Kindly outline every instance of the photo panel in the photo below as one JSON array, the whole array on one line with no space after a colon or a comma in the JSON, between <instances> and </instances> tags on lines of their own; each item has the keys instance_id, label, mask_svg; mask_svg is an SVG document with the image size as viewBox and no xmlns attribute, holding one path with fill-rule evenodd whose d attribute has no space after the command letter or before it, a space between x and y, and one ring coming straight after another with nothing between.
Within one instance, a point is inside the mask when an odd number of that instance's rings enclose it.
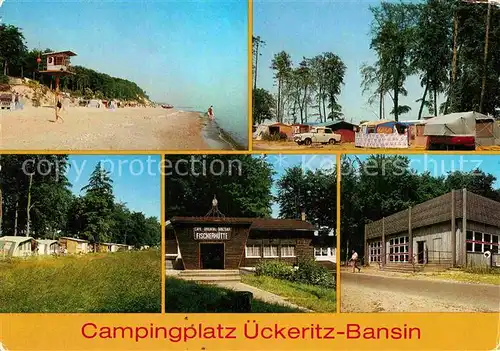
<instances>
[{"instance_id":1,"label":"photo panel","mask_svg":"<svg viewBox=\"0 0 500 351\"><path fill-rule=\"evenodd\" d=\"M58 1L56 7L51 0L27 1L2 1L0 30L1 40L0 102L1 150L33 151L76 150L109 151L132 150L247 150L249 146L248 64L248 3L244 1Z\"/></svg>"},{"instance_id":2,"label":"photo panel","mask_svg":"<svg viewBox=\"0 0 500 351\"><path fill-rule=\"evenodd\" d=\"M389 155L351 155L342 155L341 170L341 201L342 205L340 247L340 278L341 312L499 312L500 285L500 216L500 155Z\"/></svg>"},{"instance_id":3,"label":"photo panel","mask_svg":"<svg viewBox=\"0 0 500 351\"><path fill-rule=\"evenodd\" d=\"M160 313L162 300L161 217L161 155L56 155L0 154L0 313Z\"/></svg>"},{"instance_id":4,"label":"photo panel","mask_svg":"<svg viewBox=\"0 0 500 351\"><path fill-rule=\"evenodd\" d=\"M167 313L221 313L336 312L337 208L337 159L335 155L314 155L254 154L202 155L165 155L166 276L165 303Z\"/></svg>"}]
</instances>

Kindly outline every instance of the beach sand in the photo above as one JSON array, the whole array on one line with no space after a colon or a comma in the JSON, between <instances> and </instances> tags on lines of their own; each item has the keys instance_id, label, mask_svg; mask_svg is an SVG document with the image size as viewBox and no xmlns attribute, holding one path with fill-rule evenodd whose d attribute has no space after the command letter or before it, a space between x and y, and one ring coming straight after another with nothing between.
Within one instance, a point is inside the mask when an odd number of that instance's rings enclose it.
<instances>
[{"instance_id":1,"label":"beach sand","mask_svg":"<svg viewBox=\"0 0 500 351\"><path fill-rule=\"evenodd\" d=\"M60 122L54 123L55 117L54 109L50 107L42 107L36 108L28 106L22 110L16 111L0 110L0 150L144 150L194 150L231 149L230 145L205 132L207 121L197 112L182 111L173 109L153 108L121 108L114 111L103 109L80 107L68 107L60 113L65 123Z\"/></svg>"}]
</instances>

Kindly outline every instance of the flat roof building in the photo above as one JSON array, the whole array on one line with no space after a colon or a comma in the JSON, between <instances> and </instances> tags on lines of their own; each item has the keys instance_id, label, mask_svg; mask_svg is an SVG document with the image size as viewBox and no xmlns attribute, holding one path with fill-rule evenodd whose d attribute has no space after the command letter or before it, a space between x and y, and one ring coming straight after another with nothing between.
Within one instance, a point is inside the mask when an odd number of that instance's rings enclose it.
<instances>
[{"instance_id":1,"label":"flat roof building","mask_svg":"<svg viewBox=\"0 0 500 351\"><path fill-rule=\"evenodd\" d=\"M376 263L382 266L413 264L419 266L424 266L428 264L439 265L444 268L451 267L481 266L500 267L500 256L499 252L500 238L500 202L495 201L464 189L454 191L376 221L365 225L365 263L372 264Z\"/></svg>"}]
</instances>

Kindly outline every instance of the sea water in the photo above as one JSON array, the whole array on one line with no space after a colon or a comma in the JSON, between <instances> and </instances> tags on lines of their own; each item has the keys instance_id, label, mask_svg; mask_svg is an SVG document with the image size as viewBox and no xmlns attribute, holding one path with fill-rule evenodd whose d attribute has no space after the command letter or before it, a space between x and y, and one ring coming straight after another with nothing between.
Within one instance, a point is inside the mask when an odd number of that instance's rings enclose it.
<instances>
[{"instance_id":1,"label":"sea water","mask_svg":"<svg viewBox=\"0 0 500 351\"><path fill-rule=\"evenodd\" d=\"M233 139L240 148L244 149L248 149L248 112L246 107L221 107L220 109L214 106L214 110L215 122L220 129L232 139ZM209 106L205 107L196 106L194 107L175 107L176 109L188 111L194 111L206 115ZM226 142L231 142L230 140L226 140Z\"/></svg>"}]
</instances>

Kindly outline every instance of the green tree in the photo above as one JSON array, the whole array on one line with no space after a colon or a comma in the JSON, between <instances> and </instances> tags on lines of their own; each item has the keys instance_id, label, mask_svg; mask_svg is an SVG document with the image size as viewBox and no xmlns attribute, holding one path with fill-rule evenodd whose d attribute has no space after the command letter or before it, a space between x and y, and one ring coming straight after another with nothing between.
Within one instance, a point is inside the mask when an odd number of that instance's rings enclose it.
<instances>
[{"instance_id":1,"label":"green tree","mask_svg":"<svg viewBox=\"0 0 500 351\"><path fill-rule=\"evenodd\" d=\"M265 43L261 38L260 36L252 36L252 40L253 58L252 62L253 66L253 71L252 69L253 77L253 90L257 90L258 69L258 62L260 55L261 57L261 53L260 49L265 45Z\"/></svg>"},{"instance_id":2,"label":"green tree","mask_svg":"<svg viewBox=\"0 0 500 351\"><path fill-rule=\"evenodd\" d=\"M300 219L301 212L304 211L308 221L320 227L327 227L335 230L337 221L337 203L336 199L337 195L337 186L336 167L333 165L331 170L327 171L323 170L309 170L305 171L299 166L293 167L286 170L284 175L278 180L277 185L278 191L277 200L280 210L280 218Z\"/></svg>"},{"instance_id":3,"label":"green tree","mask_svg":"<svg viewBox=\"0 0 500 351\"><path fill-rule=\"evenodd\" d=\"M278 87L277 102L277 111L276 115L279 122L283 122L283 105L284 107L282 92L283 87L284 83L289 77L291 73L292 69L292 63L290 55L284 51L274 55L272 62L271 68L275 71L274 77L277 82Z\"/></svg>"},{"instance_id":4,"label":"green tree","mask_svg":"<svg viewBox=\"0 0 500 351\"><path fill-rule=\"evenodd\" d=\"M19 65L26 50L25 40L24 36L19 28L11 25L0 24L0 59L2 63L3 67L3 74L8 76L9 72L10 65Z\"/></svg>"},{"instance_id":5,"label":"green tree","mask_svg":"<svg viewBox=\"0 0 500 351\"><path fill-rule=\"evenodd\" d=\"M268 217L271 213L271 203L273 198L271 192L273 170L266 159L255 158L249 155L169 155L166 160L166 219L175 216L204 216L210 209L214 195L218 198L220 212L229 217Z\"/></svg>"},{"instance_id":6,"label":"green tree","mask_svg":"<svg viewBox=\"0 0 500 351\"><path fill-rule=\"evenodd\" d=\"M371 48L376 52L381 71L388 87L393 101L393 108L390 114L394 114L395 120L398 121L401 114L409 111L409 106L400 106L400 96L406 96L408 91L403 87L407 77L415 72L411 60L417 41L417 27L419 16L418 6L414 4L402 3L390 3L384 2L379 6L370 8L373 14L374 18L372 25L372 35Z\"/></svg>"},{"instance_id":7,"label":"green tree","mask_svg":"<svg viewBox=\"0 0 500 351\"><path fill-rule=\"evenodd\" d=\"M424 106L426 106L426 96L429 91L433 93L433 99L434 115L438 116L438 94L446 91L449 84L448 78L451 69L453 33L452 28L453 8L449 2L437 0L427 0L426 3L420 6L420 11L417 31L417 44L414 51L414 64L421 76L421 84L424 88L424 92L420 102L420 106L418 119L421 119Z\"/></svg>"},{"instance_id":8,"label":"green tree","mask_svg":"<svg viewBox=\"0 0 500 351\"><path fill-rule=\"evenodd\" d=\"M254 124L259 124L267 120L271 120L275 118L274 110L276 105L275 99L271 93L261 88L253 90L254 105L253 103L253 114Z\"/></svg>"},{"instance_id":9,"label":"green tree","mask_svg":"<svg viewBox=\"0 0 500 351\"><path fill-rule=\"evenodd\" d=\"M114 196L112 185L113 181L110 177L110 173L101 166L103 165L99 162L90 176L88 184L81 189L85 192L83 200L84 205L83 220L84 222L82 235L94 244L98 244L111 240L111 229L113 225Z\"/></svg>"},{"instance_id":10,"label":"green tree","mask_svg":"<svg viewBox=\"0 0 500 351\"><path fill-rule=\"evenodd\" d=\"M341 107L338 102L338 95L340 95L342 86L343 86L346 67L340 57L335 54L327 52L323 54L324 58L325 80L326 78L325 93L328 99L330 112L326 118L334 120L341 119L342 116Z\"/></svg>"}]
</instances>

